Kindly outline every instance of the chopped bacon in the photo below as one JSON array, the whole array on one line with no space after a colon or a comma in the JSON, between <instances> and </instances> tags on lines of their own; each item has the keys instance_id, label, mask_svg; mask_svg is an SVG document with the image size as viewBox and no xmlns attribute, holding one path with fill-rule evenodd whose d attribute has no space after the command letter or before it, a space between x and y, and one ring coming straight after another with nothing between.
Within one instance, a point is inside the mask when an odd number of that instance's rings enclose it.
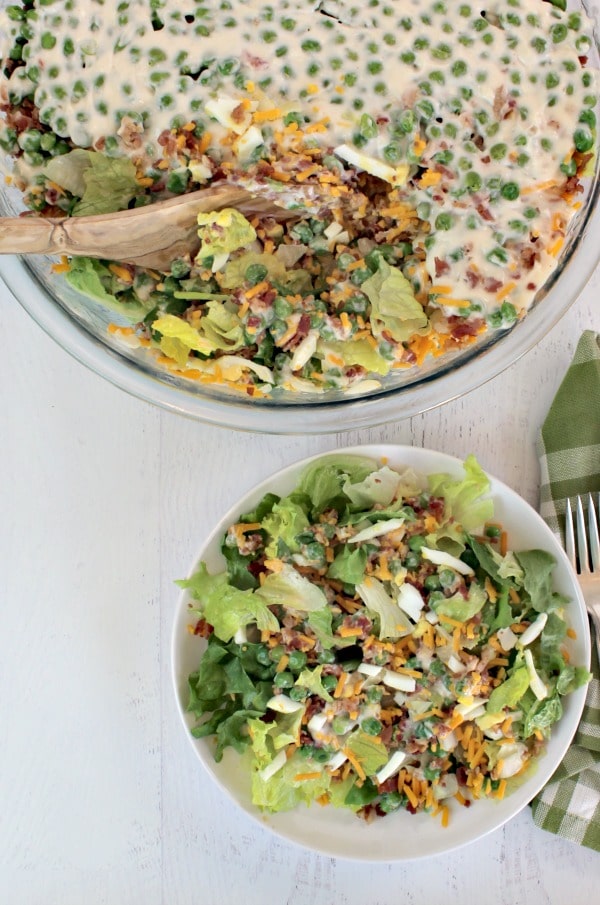
<instances>
[{"instance_id":1,"label":"chopped bacon","mask_svg":"<svg viewBox=\"0 0 600 905\"><path fill-rule=\"evenodd\" d=\"M207 638L213 633L214 629L204 618L200 618L195 625L193 631L194 635L205 638Z\"/></svg>"},{"instance_id":2,"label":"chopped bacon","mask_svg":"<svg viewBox=\"0 0 600 905\"><path fill-rule=\"evenodd\" d=\"M466 278L471 288L475 288L478 284L480 280L480 275L472 270L468 268L465 273Z\"/></svg>"},{"instance_id":3,"label":"chopped bacon","mask_svg":"<svg viewBox=\"0 0 600 905\"><path fill-rule=\"evenodd\" d=\"M483 286L486 292L494 293L498 291L503 285L502 281L492 277L486 277L483 282Z\"/></svg>"},{"instance_id":4,"label":"chopped bacon","mask_svg":"<svg viewBox=\"0 0 600 905\"><path fill-rule=\"evenodd\" d=\"M268 66L268 62L260 57L257 56L250 53L247 50L243 52L242 56L244 60L251 68L256 69L263 69Z\"/></svg>"},{"instance_id":5,"label":"chopped bacon","mask_svg":"<svg viewBox=\"0 0 600 905\"><path fill-rule=\"evenodd\" d=\"M468 321L456 316L450 316L449 321L451 328L451 334L453 338L460 339L469 336L476 336L482 327L484 322L480 318Z\"/></svg>"},{"instance_id":6,"label":"chopped bacon","mask_svg":"<svg viewBox=\"0 0 600 905\"><path fill-rule=\"evenodd\" d=\"M435 276L438 277L448 273L450 270L450 264L446 261L436 256L434 260L435 266Z\"/></svg>"},{"instance_id":7,"label":"chopped bacon","mask_svg":"<svg viewBox=\"0 0 600 905\"><path fill-rule=\"evenodd\" d=\"M288 351L294 349L300 342L303 339L307 336L310 329L310 317L305 311L301 316L295 333L287 343L283 347L284 351Z\"/></svg>"},{"instance_id":8,"label":"chopped bacon","mask_svg":"<svg viewBox=\"0 0 600 905\"><path fill-rule=\"evenodd\" d=\"M476 206L476 210L483 219L489 222L493 221L494 219L493 215L489 209L489 208L484 205L482 201L479 201Z\"/></svg>"}]
</instances>

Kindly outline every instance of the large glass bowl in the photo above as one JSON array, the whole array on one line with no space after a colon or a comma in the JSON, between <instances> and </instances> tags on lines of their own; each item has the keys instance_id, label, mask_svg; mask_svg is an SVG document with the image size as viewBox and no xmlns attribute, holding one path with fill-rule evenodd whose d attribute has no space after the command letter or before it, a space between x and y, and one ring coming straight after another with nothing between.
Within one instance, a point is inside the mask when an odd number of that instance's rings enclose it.
<instances>
[{"instance_id":1,"label":"large glass bowl","mask_svg":"<svg viewBox=\"0 0 600 905\"><path fill-rule=\"evenodd\" d=\"M0 276L26 311L60 346L99 375L138 398L202 421L235 429L284 434L316 434L366 427L414 416L468 393L504 370L537 344L565 313L584 288L600 257L599 164L597 158L595 171L587 187L584 203L572 222L555 271L537 295L528 314L509 329L489 331L461 351L426 360L420 368L397 370L381 380L381 386L363 394L334 391L319 394L297 393L256 400L215 385L202 385L174 374L158 362L156 356L144 348L130 349L107 327L119 321L118 315L75 291L61 275L52 271L53 258L37 255L28 257L0 256ZM18 191L5 187L0 190L0 216L14 216L24 209ZM584 6L595 21L599 13L595 4L576 0L569 7ZM597 28L590 64L598 69L600 57ZM7 158L0 162L6 171L11 167Z\"/></svg>"}]
</instances>

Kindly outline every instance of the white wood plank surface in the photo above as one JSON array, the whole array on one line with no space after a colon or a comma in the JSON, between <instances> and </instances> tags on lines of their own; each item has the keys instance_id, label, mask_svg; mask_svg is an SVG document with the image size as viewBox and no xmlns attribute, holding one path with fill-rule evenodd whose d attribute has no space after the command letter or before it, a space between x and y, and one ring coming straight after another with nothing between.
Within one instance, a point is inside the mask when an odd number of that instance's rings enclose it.
<instances>
[{"instance_id":1,"label":"white wood plank surface","mask_svg":"<svg viewBox=\"0 0 600 905\"><path fill-rule=\"evenodd\" d=\"M170 636L177 591L174 580L185 575L212 523L246 490L271 472L307 455L361 442L393 442L427 446L462 457L473 451L485 467L536 505L539 480L534 440L583 328L600 330L599 271L580 298L540 345L498 377L463 398L424 415L374 429L313 438L242 434L193 422L142 403L96 377L50 341L3 288L0 292L0 413L0 902L10 905L273 905L457 905L472 900L484 905L570 905L598 900L600 856L536 829L527 810L487 839L434 861L391 865L357 864L318 856L275 838L231 804L202 771L180 726L170 680Z\"/></svg>"}]
</instances>

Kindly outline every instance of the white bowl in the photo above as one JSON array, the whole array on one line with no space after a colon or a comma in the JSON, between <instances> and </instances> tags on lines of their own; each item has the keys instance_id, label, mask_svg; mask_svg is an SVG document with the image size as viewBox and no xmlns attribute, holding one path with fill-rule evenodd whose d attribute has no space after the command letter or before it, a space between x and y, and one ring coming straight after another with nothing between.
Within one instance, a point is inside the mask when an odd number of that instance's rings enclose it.
<instances>
[{"instance_id":1,"label":"white bowl","mask_svg":"<svg viewBox=\"0 0 600 905\"><path fill-rule=\"evenodd\" d=\"M186 712L188 675L197 668L205 641L188 633L190 596L185 592L179 598L172 636L172 676L183 726L202 765L228 796L248 814L279 836L325 855L364 861L396 862L431 857L473 842L497 829L520 812L545 785L565 755L579 722L585 699L586 688L580 688L563 699L564 711L562 718L554 727L545 752L538 760L536 767L516 790L502 800L480 799L469 808L459 807L452 810L449 827L443 828L439 820L425 814L412 815L405 811L398 811L368 824L347 811L315 805L277 814L264 814L251 802L249 773L240 768L240 756L229 747L220 763L214 762L214 747L208 739L195 740L191 734L192 721ZM490 476L496 518L508 531L511 550L542 548L555 556L554 588L572 601L566 617L576 636L569 643L572 662L590 667L590 636L585 604L575 575L559 542L536 511L513 490ZM267 491L282 495L291 492L307 463L323 456L316 456L296 463L278 472L246 494L226 513L204 543L191 573L205 560L210 572L224 569L225 562L220 552L220 541L224 530L244 512L253 509ZM444 472L458 476L463 474L462 461L435 451L392 445L366 445L334 451L386 459L391 466L410 466L425 474Z\"/></svg>"}]
</instances>

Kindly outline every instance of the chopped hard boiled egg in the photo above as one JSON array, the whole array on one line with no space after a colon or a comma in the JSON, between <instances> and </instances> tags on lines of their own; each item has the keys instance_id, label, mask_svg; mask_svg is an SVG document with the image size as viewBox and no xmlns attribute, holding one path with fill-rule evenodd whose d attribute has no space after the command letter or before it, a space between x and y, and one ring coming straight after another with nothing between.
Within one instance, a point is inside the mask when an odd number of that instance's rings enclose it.
<instances>
[{"instance_id":1,"label":"chopped hard boiled egg","mask_svg":"<svg viewBox=\"0 0 600 905\"><path fill-rule=\"evenodd\" d=\"M334 153L348 163L395 186L404 185L407 181L410 170L408 164L402 164L395 167L389 165L377 158L369 156L360 152L356 148L344 143L338 146L334 149Z\"/></svg>"}]
</instances>

